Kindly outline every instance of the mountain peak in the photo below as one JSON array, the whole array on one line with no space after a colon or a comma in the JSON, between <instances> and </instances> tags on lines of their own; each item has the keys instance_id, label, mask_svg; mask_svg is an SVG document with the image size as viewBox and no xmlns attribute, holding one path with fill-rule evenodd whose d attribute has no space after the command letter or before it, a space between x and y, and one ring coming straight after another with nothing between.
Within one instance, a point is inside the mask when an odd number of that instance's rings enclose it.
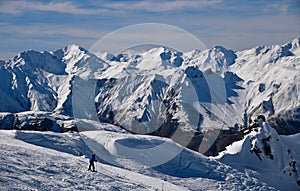
<instances>
[{"instance_id":1,"label":"mountain peak","mask_svg":"<svg viewBox=\"0 0 300 191\"><path fill-rule=\"evenodd\" d=\"M229 50L224 47L219 45L218 45L213 48L213 49L224 52L228 51Z\"/></svg>"},{"instance_id":2,"label":"mountain peak","mask_svg":"<svg viewBox=\"0 0 300 191\"><path fill-rule=\"evenodd\" d=\"M83 48L79 46L74 44L71 44L62 49L62 52L60 52L63 61L66 61L67 65L69 65L68 63L72 63L71 65L73 65L83 58L88 52L88 51Z\"/></svg>"},{"instance_id":3,"label":"mountain peak","mask_svg":"<svg viewBox=\"0 0 300 191\"><path fill-rule=\"evenodd\" d=\"M292 44L298 44L299 46L300 42L300 36L296 37L293 41L292 39Z\"/></svg>"},{"instance_id":4,"label":"mountain peak","mask_svg":"<svg viewBox=\"0 0 300 191\"><path fill-rule=\"evenodd\" d=\"M297 37L290 42L283 45L281 46L285 49L287 49L291 52L296 55L300 54L300 36Z\"/></svg>"},{"instance_id":5,"label":"mountain peak","mask_svg":"<svg viewBox=\"0 0 300 191\"><path fill-rule=\"evenodd\" d=\"M46 51L42 52L29 49L17 55L12 59L8 61L10 67L17 67L26 68L29 70L33 70L40 69L50 73L56 74L60 74L64 73L64 70L65 66L61 61L59 57L53 53L51 52Z\"/></svg>"},{"instance_id":6,"label":"mountain peak","mask_svg":"<svg viewBox=\"0 0 300 191\"><path fill-rule=\"evenodd\" d=\"M81 47L75 44L71 44L69 45L68 45L64 48L63 49L64 55L69 55L67 54L75 55L79 53L80 52L82 52L87 53L88 51Z\"/></svg>"},{"instance_id":7,"label":"mountain peak","mask_svg":"<svg viewBox=\"0 0 300 191\"><path fill-rule=\"evenodd\" d=\"M297 49L300 54L300 36L298 36L298 37L294 39L291 43L292 47L291 46L291 50L292 52L293 50L294 54Z\"/></svg>"},{"instance_id":8,"label":"mountain peak","mask_svg":"<svg viewBox=\"0 0 300 191\"><path fill-rule=\"evenodd\" d=\"M213 72L221 73L226 70L229 66L234 64L237 57L236 53L232 50L229 50L221 46L214 46L216 47L206 50L202 51L196 50L192 52L185 54L188 58L186 60L190 63L199 65L200 69L202 70L206 70L210 68Z\"/></svg>"}]
</instances>

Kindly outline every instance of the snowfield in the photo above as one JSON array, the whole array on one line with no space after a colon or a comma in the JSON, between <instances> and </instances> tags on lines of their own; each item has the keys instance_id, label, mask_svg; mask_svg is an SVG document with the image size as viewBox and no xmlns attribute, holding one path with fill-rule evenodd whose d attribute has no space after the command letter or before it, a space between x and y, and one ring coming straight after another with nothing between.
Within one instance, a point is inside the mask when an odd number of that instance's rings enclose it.
<instances>
[{"instance_id":1,"label":"snowfield","mask_svg":"<svg viewBox=\"0 0 300 191\"><path fill-rule=\"evenodd\" d=\"M112 149L99 142L110 136L104 134L111 134L111 140L128 140L128 143L134 141L136 147L142 148L146 146L143 142L145 140L148 147L157 144L158 141L164 142L166 140L162 138L147 136L140 137L122 133L102 130L77 133L61 133L7 130L0 130L0 146L1 174L0 182L1 190L277 190L252 177L256 172L243 169L239 170L184 148L179 155L164 164L155 167L149 168L143 164L143 161L135 161L140 157L138 152L132 159L128 159L120 165L118 161L122 161L125 157L113 151ZM96 165L98 172L87 171L88 165L88 158L86 158L91 152L91 148L97 152L97 157L98 161ZM174 147L182 147L173 142L168 141ZM86 139L91 139L86 145Z\"/></svg>"}]
</instances>

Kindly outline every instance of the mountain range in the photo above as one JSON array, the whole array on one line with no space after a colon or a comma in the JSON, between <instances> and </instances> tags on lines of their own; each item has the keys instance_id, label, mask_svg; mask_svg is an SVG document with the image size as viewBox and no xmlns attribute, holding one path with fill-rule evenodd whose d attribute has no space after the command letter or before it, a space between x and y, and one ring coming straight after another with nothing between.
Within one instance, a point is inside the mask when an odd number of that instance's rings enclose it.
<instances>
[{"instance_id":1,"label":"mountain range","mask_svg":"<svg viewBox=\"0 0 300 191\"><path fill-rule=\"evenodd\" d=\"M91 137L95 130L103 128L103 124L111 124L132 134L166 137L171 139L182 146L204 154L235 168L242 166L259 171L258 178L278 189L285 189L275 181L293 181L289 188L298 188L296 182L300 180L297 174L299 160L297 136L300 131L300 37L284 45L260 46L245 51L235 51L219 46L203 51L195 50L188 52L181 52L165 47L157 47L147 50L127 52L116 55L108 53L93 53L74 44L52 52L27 50L6 61L0 61L0 129L32 130L62 132L71 131L87 132L85 136ZM98 140L112 155L122 153L114 144L120 140L112 139L105 135L105 139L113 141L112 147L108 147L102 140ZM270 173L259 170L265 167L271 168L275 165L279 166ZM143 143L143 138L135 137L133 142ZM125 143L132 146L129 140L134 139L129 136ZM269 174L281 174L276 178L271 178ZM111 158L103 161L111 163ZM239 160L238 164L232 163Z\"/></svg>"},{"instance_id":2,"label":"mountain range","mask_svg":"<svg viewBox=\"0 0 300 191\"><path fill-rule=\"evenodd\" d=\"M2 78L0 86L0 110L3 114L1 124L5 123L5 128L14 128L12 113L19 116L28 115L28 111L36 114L41 112L49 118L60 119L85 118L90 119L98 119L102 122L114 124L138 134L152 134L167 137L172 137L178 142L195 150L199 150L200 141L194 141L194 137L200 140L204 131L221 131L224 136L236 135L234 139L242 139L241 131L250 127L253 122L258 116L263 115L270 124L280 134L288 135L300 132L299 71L300 40L299 37L284 45L260 46L244 51L235 51L219 46L204 51L196 50L184 53L162 47L154 48L147 51L115 55L104 53L96 55L76 45L71 45L53 52L41 52L30 50L21 53L9 60L0 62L0 74ZM62 129L60 124L50 124L50 129ZM182 140L182 134L186 135L187 143ZM176 133L180 134L180 138L176 138Z\"/></svg>"}]
</instances>

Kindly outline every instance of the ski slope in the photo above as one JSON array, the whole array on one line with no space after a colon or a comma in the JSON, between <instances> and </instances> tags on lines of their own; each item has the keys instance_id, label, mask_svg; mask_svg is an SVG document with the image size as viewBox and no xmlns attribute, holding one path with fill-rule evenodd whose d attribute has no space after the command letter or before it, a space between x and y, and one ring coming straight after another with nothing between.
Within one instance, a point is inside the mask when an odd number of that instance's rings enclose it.
<instances>
[{"instance_id":1,"label":"ski slope","mask_svg":"<svg viewBox=\"0 0 300 191\"><path fill-rule=\"evenodd\" d=\"M0 184L1 190L111 190L224 190L277 190L252 177L254 172L235 169L222 163L186 149L171 141L168 141L169 144L182 150L181 154L164 164L150 168L141 161L137 161L139 153L133 159L127 158L125 162L124 154L115 152L113 146L104 146L104 140L111 135L111 139L106 141L106 143L110 141L115 143L118 140L128 140L138 142L135 146L142 148L146 146L142 142L147 141L147 147L151 146L151 141L155 145L159 141L163 142L167 140L156 137L145 136L141 137L118 132L103 130L91 131L87 131L80 133L63 133L5 130L0 130L0 154L1 168ZM97 151L97 160L96 167L98 172L87 171L88 165L88 160L87 156L91 153L91 148Z\"/></svg>"}]
</instances>

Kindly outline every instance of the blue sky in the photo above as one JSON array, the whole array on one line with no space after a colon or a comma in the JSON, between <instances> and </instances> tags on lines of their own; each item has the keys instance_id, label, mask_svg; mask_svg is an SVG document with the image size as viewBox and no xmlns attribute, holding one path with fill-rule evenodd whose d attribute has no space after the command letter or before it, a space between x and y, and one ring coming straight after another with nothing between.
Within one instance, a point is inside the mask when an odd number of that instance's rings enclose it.
<instances>
[{"instance_id":1,"label":"blue sky","mask_svg":"<svg viewBox=\"0 0 300 191\"><path fill-rule=\"evenodd\" d=\"M69 44L77 44L88 49L98 40L107 34L120 28L135 24L144 23L162 23L179 27L193 34L199 39L209 48L219 45L229 49L242 50L254 47L260 45L283 44L290 41L300 35L300 0L294 0L279 1L275 0L259 0L255 1L237 0L177 0L173 1L143 0L138 1L130 0L121 1L93 0L88 0L84 1L78 0L69 1L49 0L38 1L30 0L0 0L0 59L7 59L26 49L45 50L51 51L64 47Z\"/></svg>"}]
</instances>

